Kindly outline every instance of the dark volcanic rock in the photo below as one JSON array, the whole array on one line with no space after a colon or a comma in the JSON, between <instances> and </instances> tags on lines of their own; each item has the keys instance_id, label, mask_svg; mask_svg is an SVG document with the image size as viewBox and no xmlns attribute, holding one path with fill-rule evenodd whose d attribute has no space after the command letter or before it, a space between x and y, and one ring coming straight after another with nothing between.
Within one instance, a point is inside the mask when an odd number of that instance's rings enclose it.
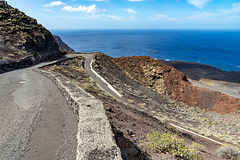
<instances>
[{"instance_id":1,"label":"dark volcanic rock","mask_svg":"<svg viewBox=\"0 0 240 160\"><path fill-rule=\"evenodd\" d=\"M236 71L238 72L233 71L231 72L224 71L220 69L215 68L208 65L201 64L197 63L186 62L176 61L166 61L162 60L160 61L175 68L184 73L190 78L194 80L200 80L201 78L217 80L225 81L230 82L240 83L240 72Z\"/></svg>"},{"instance_id":2,"label":"dark volcanic rock","mask_svg":"<svg viewBox=\"0 0 240 160\"><path fill-rule=\"evenodd\" d=\"M65 43L64 43L60 37L56 35L53 35L53 36L59 47L60 51L70 53L75 53L75 51L71 48Z\"/></svg>"},{"instance_id":3,"label":"dark volcanic rock","mask_svg":"<svg viewBox=\"0 0 240 160\"><path fill-rule=\"evenodd\" d=\"M52 35L48 30L41 25L37 23L37 20L28 16L27 16L16 8L14 8L9 5L4 1L0 1L0 59L10 60L17 59L21 59L27 57L32 57L33 62L37 62L45 60L53 59L61 56L63 54L59 51L59 47Z\"/></svg>"}]
</instances>

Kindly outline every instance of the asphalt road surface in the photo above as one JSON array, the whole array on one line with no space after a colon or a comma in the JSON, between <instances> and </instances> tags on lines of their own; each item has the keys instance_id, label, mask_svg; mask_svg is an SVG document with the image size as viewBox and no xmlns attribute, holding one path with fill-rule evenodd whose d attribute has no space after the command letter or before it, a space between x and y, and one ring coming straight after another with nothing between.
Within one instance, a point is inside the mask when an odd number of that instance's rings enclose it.
<instances>
[{"instance_id":1,"label":"asphalt road surface","mask_svg":"<svg viewBox=\"0 0 240 160\"><path fill-rule=\"evenodd\" d=\"M77 117L69 107L65 99L51 80L31 70L32 69L49 63L43 63L36 66L24 69L17 70L5 73L0 75L0 153L0 160L13 160L17 159L28 160L39 160L70 159L76 159L76 155L77 141L76 137L77 133ZM91 62L94 58L95 54L81 54L86 58L85 65L84 65L87 72L97 83L104 90L111 95L122 101L126 101L98 76L94 72L91 68ZM76 55L70 55L69 57L78 56Z\"/></svg>"},{"instance_id":2,"label":"asphalt road surface","mask_svg":"<svg viewBox=\"0 0 240 160\"><path fill-rule=\"evenodd\" d=\"M122 101L126 101L121 97L120 93L117 92L119 91L117 91L107 82L94 71L93 70L91 66L92 64L92 60L94 59L95 55L96 54L82 54L80 55L86 58L84 65L84 67L86 71L92 79L94 79L98 85L100 87L107 93Z\"/></svg>"},{"instance_id":3,"label":"asphalt road surface","mask_svg":"<svg viewBox=\"0 0 240 160\"><path fill-rule=\"evenodd\" d=\"M38 159L75 159L75 155L77 144L76 136L77 132L77 116L73 114L72 110L69 107L65 99L52 81L41 75L31 70L35 67L29 67L31 68L22 69L0 74L0 150L0 160L31 159L31 160ZM36 67L41 66L42 64L35 66Z\"/></svg>"}]
</instances>

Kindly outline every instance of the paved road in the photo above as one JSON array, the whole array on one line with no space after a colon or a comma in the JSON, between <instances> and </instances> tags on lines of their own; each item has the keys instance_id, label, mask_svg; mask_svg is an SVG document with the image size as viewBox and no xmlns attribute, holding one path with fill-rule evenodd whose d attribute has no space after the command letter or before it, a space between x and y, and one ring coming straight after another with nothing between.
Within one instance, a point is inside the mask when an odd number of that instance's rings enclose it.
<instances>
[{"instance_id":1,"label":"paved road","mask_svg":"<svg viewBox=\"0 0 240 160\"><path fill-rule=\"evenodd\" d=\"M86 71L90 76L91 78L95 80L99 87L106 91L106 93L107 93L122 101L126 101L121 97L120 93L117 92L119 91L117 91L107 82L99 75L93 70L92 69L92 60L94 59L95 55L96 54L82 54L80 55L86 58L85 64L84 62L84 67Z\"/></svg>"},{"instance_id":2,"label":"paved road","mask_svg":"<svg viewBox=\"0 0 240 160\"><path fill-rule=\"evenodd\" d=\"M147 113L151 115L153 114L148 112L150 111L148 111L144 109L138 108L140 107L133 105L135 104L130 104L127 100L117 94L111 90L112 89L108 87L110 86L105 83L108 83L103 81L105 81L104 79L97 76L95 72L94 70L93 72L91 65L93 64L91 63L95 56L94 54L82 54L80 55L86 58L86 62L85 62L84 66L87 72L97 83L97 84L109 94L115 97L121 101L124 102L130 106L137 109ZM216 143L218 144L222 144L222 143L210 138L203 136L199 134L183 128L177 125L170 123L169 124L181 130L189 133L206 139ZM155 115L155 117L160 119L162 119Z\"/></svg>"},{"instance_id":3,"label":"paved road","mask_svg":"<svg viewBox=\"0 0 240 160\"><path fill-rule=\"evenodd\" d=\"M40 66L44 64L40 64L33 67L13 71L2 74L0 74L0 138L0 159L3 160L19 159L21 154L26 151L27 151L22 159L42 159L43 157L46 159L55 159L58 157L63 157L70 159L74 159L77 144L76 143L77 121L77 116L73 114L66 101L57 88L50 80L39 74L32 71L32 68ZM59 150L65 149L66 152L73 152L73 155L62 155L66 153L58 153ZM68 141L70 146L67 146L66 141ZM65 138L67 134L70 138ZM32 137L30 141L29 140L32 134Z\"/></svg>"},{"instance_id":4,"label":"paved road","mask_svg":"<svg viewBox=\"0 0 240 160\"><path fill-rule=\"evenodd\" d=\"M76 145L77 121L76 117L68 106L65 99L58 90L56 86L47 78L30 70L33 68L48 64L47 62L25 69L16 70L8 73L0 74L0 125L0 159L3 160L19 159L21 154L26 151L23 155L22 160L33 159L75 159ZM82 54L86 59L85 65L84 65L87 72L97 83L97 84L107 92L120 100L127 102L117 92L91 69L91 63L95 55L91 54ZM70 55L71 57L76 55Z\"/></svg>"}]
</instances>

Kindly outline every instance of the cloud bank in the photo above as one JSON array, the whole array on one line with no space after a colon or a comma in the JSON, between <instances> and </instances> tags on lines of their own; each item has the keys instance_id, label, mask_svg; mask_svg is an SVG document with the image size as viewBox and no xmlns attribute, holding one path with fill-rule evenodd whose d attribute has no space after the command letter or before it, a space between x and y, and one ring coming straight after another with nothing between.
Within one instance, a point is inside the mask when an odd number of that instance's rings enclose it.
<instances>
[{"instance_id":1,"label":"cloud bank","mask_svg":"<svg viewBox=\"0 0 240 160\"><path fill-rule=\"evenodd\" d=\"M125 10L123 11L134 14L138 13L134 10L129 8L122 9Z\"/></svg>"},{"instance_id":2,"label":"cloud bank","mask_svg":"<svg viewBox=\"0 0 240 160\"><path fill-rule=\"evenodd\" d=\"M58 6L65 5L67 4L60 1L54 1L52 2L51 2L48 4L43 5L43 7L51 7Z\"/></svg>"},{"instance_id":3,"label":"cloud bank","mask_svg":"<svg viewBox=\"0 0 240 160\"><path fill-rule=\"evenodd\" d=\"M101 10L97 9L95 4L87 6L85 6L79 5L78 7L66 6L62 8L62 10L72 12L82 12L90 14L96 13L100 11Z\"/></svg>"},{"instance_id":4,"label":"cloud bank","mask_svg":"<svg viewBox=\"0 0 240 160\"><path fill-rule=\"evenodd\" d=\"M202 8L211 0L188 0L188 3L193 5L196 6L196 7L201 9Z\"/></svg>"}]
</instances>

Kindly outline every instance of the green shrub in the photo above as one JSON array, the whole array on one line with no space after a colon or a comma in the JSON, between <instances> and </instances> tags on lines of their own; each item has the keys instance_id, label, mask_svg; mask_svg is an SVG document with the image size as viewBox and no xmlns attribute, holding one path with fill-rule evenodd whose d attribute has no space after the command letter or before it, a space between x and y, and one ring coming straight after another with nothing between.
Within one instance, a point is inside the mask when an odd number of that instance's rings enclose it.
<instances>
[{"instance_id":1,"label":"green shrub","mask_svg":"<svg viewBox=\"0 0 240 160\"><path fill-rule=\"evenodd\" d=\"M147 135L145 140L141 141L143 142L146 142L150 149L155 150L153 151L164 153L168 152L172 154L177 157L180 157L187 160L201 160L202 158L198 149L196 143L193 142L188 148L186 145L184 139L180 139L176 136L178 135L174 135L169 132L165 134L160 134L157 132L152 132Z\"/></svg>"},{"instance_id":2,"label":"green shrub","mask_svg":"<svg viewBox=\"0 0 240 160\"><path fill-rule=\"evenodd\" d=\"M223 146L219 147L217 151L218 153L219 158L229 159L234 160L240 160L240 149L236 147L228 145Z\"/></svg>"},{"instance_id":3,"label":"green shrub","mask_svg":"<svg viewBox=\"0 0 240 160\"><path fill-rule=\"evenodd\" d=\"M65 69L65 68L61 66L57 66L56 64L52 66L48 69L51 71L56 71L54 72L60 71L64 71Z\"/></svg>"},{"instance_id":4,"label":"green shrub","mask_svg":"<svg viewBox=\"0 0 240 160\"><path fill-rule=\"evenodd\" d=\"M85 83L83 88L86 89L84 90L90 93L97 93L98 91L98 89L97 89L95 84L92 82L88 83Z\"/></svg>"}]
</instances>

